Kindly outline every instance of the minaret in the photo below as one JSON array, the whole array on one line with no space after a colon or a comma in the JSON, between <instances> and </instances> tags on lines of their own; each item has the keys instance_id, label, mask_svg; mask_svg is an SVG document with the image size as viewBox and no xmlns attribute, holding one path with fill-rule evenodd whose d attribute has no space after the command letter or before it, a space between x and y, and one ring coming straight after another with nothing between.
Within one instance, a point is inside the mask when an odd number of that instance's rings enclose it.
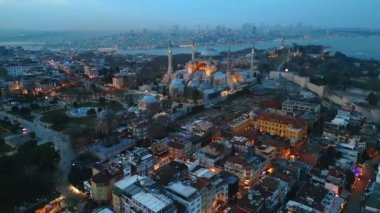
<instances>
[{"instance_id":1,"label":"minaret","mask_svg":"<svg viewBox=\"0 0 380 213\"><path fill-rule=\"evenodd\" d=\"M291 56L291 51L289 47L288 49L287 58L287 62L290 62Z\"/></svg>"},{"instance_id":2,"label":"minaret","mask_svg":"<svg viewBox=\"0 0 380 213\"><path fill-rule=\"evenodd\" d=\"M193 40L192 47L192 61L196 60L195 59L195 43Z\"/></svg>"},{"instance_id":3,"label":"minaret","mask_svg":"<svg viewBox=\"0 0 380 213\"><path fill-rule=\"evenodd\" d=\"M283 37L281 40L281 47L279 48L283 49L285 46L285 39Z\"/></svg>"},{"instance_id":4,"label":"minaret","mask_svg":"<svg viewBox=\"0 0 380 213\"><path fill-rule=\"evenodd\" d=\"M226 73L227 79L227 83L230 88L230 90L234 90L233 77L231 71L231 65L230 50L230 45L229 48L227 56L227 75Z\"/></svg>"},{"instance_id":5,"label":"minaret","mask_svg":"<svg viewBox=\"0 0 380 213\"><path fill-rule=\"evenodd\" d=\"M172 60L172 46L170 41L169 40L168 53L168 68L167 73L170 75L172 75L173 71Z\"/></svg>"},{"instance_id":6,"label":"minaret","mask_svg":"<svg viewBox=\"0 0 380 213\"><path fill-rule=\"evenodd\" d=\"M254 70L254 55L255 53L254 48L254 44L252 44L251 54L250 69L253 70Z\"/></svg>"}]
</instances>

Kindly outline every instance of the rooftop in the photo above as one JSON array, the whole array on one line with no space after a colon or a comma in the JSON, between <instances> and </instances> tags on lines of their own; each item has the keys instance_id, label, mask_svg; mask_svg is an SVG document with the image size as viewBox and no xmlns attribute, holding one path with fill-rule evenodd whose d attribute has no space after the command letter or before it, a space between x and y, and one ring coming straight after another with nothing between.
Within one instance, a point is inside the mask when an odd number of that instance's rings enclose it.
<instances>
[{"instance_id":1,"label":"rooftop","mask_svg":"<svg viewBox=\"0 0 380 213\"><path fill-rule=\"evenodd\" d=\"M302 128L306 126L306 122L304 120L297 118L271 113L264 112L259 114L257 119L259 120L263 120L268 121L279 123L287 125L291 125L294 127L298 128Z\"/></svg>"},{"instance_id":2,"label":"rooftop","mask_svg":"<svg viewBox=\"0 0 380 213\"><path fill-rule=\"evenodd\" d=\"M164 209L167 205L171 203L172 201L166 198L167 199L160 199L150 193L147 193L142 191L132 196L133 199L137 201L144 206L154 212L159 212Z\"/></svg>"},{"instance_id":3,"label":"rooftop","mask_svg":"<svg viewBox=\"0 0 380 213\"><path fill-rule=\"evenodd\" d=\"M267 177L263 179L255 183L255 184L252 188L252 190L260 192L261 196L265 198L268 197L272 196L272 195L278 188L280 184L281 183L277 180L271 177Z\"/></svg>"},{"instance_id":4,"label":"rooftop","mask_svg":"<svg viewBox=\"0 0 380 213\"><path fill-rule=\"evenodd\" d=\"M282 103L278 101L269 99L265 99L267 100L262 100L260 103L261 106L263 107L277 109L281 109L282 105Z\"/></svg>"},{"instance_id":5,"label":"rooftop","mask_svg":"<svg viewBox=\"0 0 380 213\"><path fill-rule=\"evenodd\" d=\"M320 211L323 212L325 211L325 207L323 203L323 202L325 198L329 194L329 190L326 189L322 187L314 185L310 183L306 183L301 187L297 193L295 200L296 201L307 206L312 207L312 208Z\"/></svg>"},{"instance_id":6,"label":"rooftop","mask_svg":"<svg viewBox=\"0 0 380 213\"><path fill-rule=\"evenodd\" d=\"M189 185L187 185L181 182L173 182L175 183L170 183L169 187L168 185L168 189L169 189L177 194L178 194L184 197L185 198L189 198L198 191L193 187Z\"/></svg>"},{"instance_id":7,"label":"rooftop","mask_svg":"<svg viewBox=\"0 0 380 213\"><path fill-rule=\"evenodd\" d=\"M141 100L141 102L146 103L155 103L159 101L154 97L155 96L150 95L145 95Z\"/></svg>"},{"instance_id":8,"label":"rooftop","mask_svg":"<svg viewBox=\"0 0 380 213\"><path fill-rule=\"evenodd\" d=\"M188 167L184 164L177 161L173 161L165 165L154 171L155 175L154 174L156 181L163 185L167 185L172 181L173 181L177 178L179 178L181 173L188 170Z\"/></svg>"},{"instance_id":9,"label":"rooftop","mask_svg":"<svg viewBox=\"0 0 380 213\"><path fill-rule=\"evenodd\" d=\"M94 168L100 172L97 173L91 178L93 182L98 183L108 183L111 179L116 178L122 177L123 176L123 172L122 167L121 167L115 163L111 162L106 162L104 163L95 165Z\"/></svg>"},{"instance_id":10,"label":"rooftop","mask_svg":"<svg viewBox=\"0 0 380 213\"><path fill-rule=\"evenodd\" d=\"M115 183L114 186L115 187L119 188L119 189L123 190L125 189L139 180L140 180L144 177L137 175L133 175L135 176L126 177L123 179Z\"/></svg>"}]
</instances>

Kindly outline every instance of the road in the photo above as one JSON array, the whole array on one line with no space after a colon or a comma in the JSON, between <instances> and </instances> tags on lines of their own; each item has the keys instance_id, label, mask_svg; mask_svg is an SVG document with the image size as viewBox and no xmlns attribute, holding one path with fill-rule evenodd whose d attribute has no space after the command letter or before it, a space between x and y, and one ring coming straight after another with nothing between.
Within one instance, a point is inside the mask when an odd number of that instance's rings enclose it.
<instances>
[{"instance_id":1,"label":"road","mask_svg":"<svg viewBox=\"0 0 380 213\"><path fill-rule=\"evenodd\" d=\"M21 125L26 128L31 132L35 132L39 144L43 144L49 142L53 142L55 146L56 150L59 150L60 157L59 168L59 174L57 174L58 180L58 186L57 190L62 193L67 194L67 189L68 191L69 186L67 178L71 167L71 160L75 158L75 154L71 146L70 141L68 136L56 131L50 129L43 126L43 123L39 122L31 122L27 120L17 117L14 115L1 111L0 114L0 118L8 117L13 123L17 121Z\"/></svg>"},{"instance_id":2,"label":"road","mask_svg":"<svg viewBox=\"0 0 380 213\"><path fill-rule=\"evenodd\" d=\"M377 155L377 156L369 161L368 161L367 165L364 165L363 168L362 173L362 177L354 182L352 191L351 192L351 196L345 207L343 211L345 213L356 213L361 212L364 198L365 196L364 194L366 189L368 185L369 180L373 179L374 181L375 177L374 165L378 164L380 160L380 155Z\"/></svg>"}]
</instances>

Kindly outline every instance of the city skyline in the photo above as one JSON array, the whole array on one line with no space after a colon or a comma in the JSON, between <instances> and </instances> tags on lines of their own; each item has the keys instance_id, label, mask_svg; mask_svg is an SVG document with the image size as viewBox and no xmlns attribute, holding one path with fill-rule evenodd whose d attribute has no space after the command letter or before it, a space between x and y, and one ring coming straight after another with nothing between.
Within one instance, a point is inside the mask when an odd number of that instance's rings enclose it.
<instances>
[{"instance_id":1,"label":"city skyline","mask_svg":"<svg viewBox=\"0 0 380 213\"><path fill-rule=\"evenodd\" d=\"M0 0L0 29L44 30L73 31L77 30L92 31L119 31L144 28L153 29L167 28L176 25L192 28L222 25L228 27L237 28L246 23L252 23L258 26L263 25L287 25L299 23L327 28L338 27L369 28L380 28L380 24L376 20L380 20L380 15L376 13L376 8L380 8L380 2L368 0L360 1L351 0L341 1L313 0L308 2L295 0L280 1L276 0L262 1L241 1L237 4L231 1L225 1L221 4L213 0L205 1L196 0L192 1L187 0L181 1L168 0L155 3L147 0L135 1L126 1L114 0L110 1L98 0L34 0L30 1L20 0Z\"/></svg>"}]
</instances>

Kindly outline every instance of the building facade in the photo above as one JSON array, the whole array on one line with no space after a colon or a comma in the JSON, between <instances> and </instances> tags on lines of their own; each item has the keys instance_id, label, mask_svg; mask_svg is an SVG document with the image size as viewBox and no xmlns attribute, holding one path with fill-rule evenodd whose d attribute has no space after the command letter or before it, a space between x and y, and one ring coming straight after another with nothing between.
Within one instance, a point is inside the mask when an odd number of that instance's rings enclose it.
<instances>
[{"instance_id":1,"label":"building facade","mask_svg":"<svg viewBox=\"0 0 380 213\"><path fill-rule=\"evenodd\" d=\"M269 134L274 135L288 139L301 140L307 136L307 123L300 119L281 115L270 113L261 113L254 117L255 128L261 132Z\"/></svg>"}]
</instances>

